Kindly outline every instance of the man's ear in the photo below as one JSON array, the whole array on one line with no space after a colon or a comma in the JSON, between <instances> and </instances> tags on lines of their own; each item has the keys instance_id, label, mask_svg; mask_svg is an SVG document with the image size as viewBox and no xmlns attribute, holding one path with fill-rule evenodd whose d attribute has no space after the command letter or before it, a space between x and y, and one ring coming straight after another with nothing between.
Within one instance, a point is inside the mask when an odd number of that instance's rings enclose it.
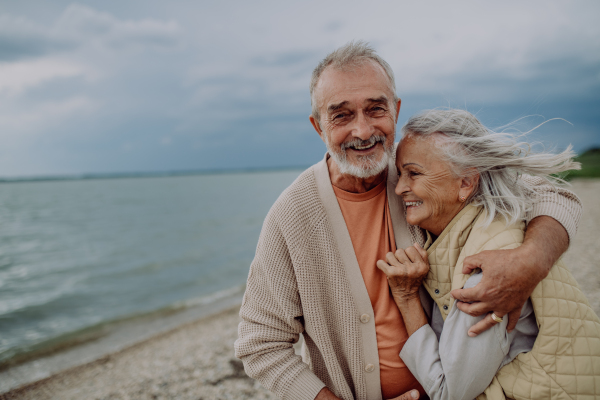
<instances>
[{"instance_id":1,"label":"man's ear","mask_svg":"<svg viewBox=\"0 0 600 400\"><path fill-rule=\"evenodd\" d=\"M317 132L323 141L324 143L325 141L325 139L323 135L322 129L321 129L319 121L316 120L312 114L310 116L309 114L309 119L314 128Z\"/></svg>"},{"instance_id":2,"label":"man's ear","mask_svg":"<svg viewBox=\"0 0 600 400\"><path fill-rule=\"evenodd\" d=\"M398 99L397 101L396 108L396 112L395 121L397 124L399 115L401 104L401 99Z\"/></svg>"}]
</instances>

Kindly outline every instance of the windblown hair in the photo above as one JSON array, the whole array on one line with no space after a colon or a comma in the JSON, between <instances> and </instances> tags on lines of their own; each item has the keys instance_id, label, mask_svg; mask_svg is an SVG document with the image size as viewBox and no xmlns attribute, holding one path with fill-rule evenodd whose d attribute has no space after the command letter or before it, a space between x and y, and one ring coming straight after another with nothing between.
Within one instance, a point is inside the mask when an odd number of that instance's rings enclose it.
<instances>
[{"instance_id":1,"label":"windblown hair","mask_svg":"<svg viewBox=\"0 0 600 400\"><path fill-rule=\"evenodd\" d=\"M479 174L478 184L468 200L474 204L484 206L488 213L488 217L484 222L485 226L489 225L495 217L502 216L509 225L523 218L533 205L534 199L532 186L525 180L518 177L523 174L541 177L554 186L566 183L562 179L551 175L569 170L582 168L579 163L572 160L575 155L570 145L564 152L556 154L548 152L533 152L530 144L517 141L522 134L495 132L487 128L473 115L467 111L455 109L435 109L425 111L410 118L402 129L404 137L426 138L433 134L441 134L448 139L440 140L438 148L442 156L450 165L454 174L459 177Z\"/></svg>"},{"instance_id":2,"label":"windblown hair","mask_svg":"<svg viewBox=\"0 0 600 400\"><path fill-rule=\"evenodd\" d=\"M340 70L345 70L361 66L370 61L375 62L383 68L390 82L390 88L394 96L394 104L397 100L394 73L389 64L378 55L375 51L368 43L361 41L354 42L352 41L334 51L328 55L317 65L312 74L310 85L310 90L312 110L312 114L316 121L320 122L320 117L317 102L314 95L314 90L323 72L327 67L331 66Z\"/></svg>"}]
</instances>

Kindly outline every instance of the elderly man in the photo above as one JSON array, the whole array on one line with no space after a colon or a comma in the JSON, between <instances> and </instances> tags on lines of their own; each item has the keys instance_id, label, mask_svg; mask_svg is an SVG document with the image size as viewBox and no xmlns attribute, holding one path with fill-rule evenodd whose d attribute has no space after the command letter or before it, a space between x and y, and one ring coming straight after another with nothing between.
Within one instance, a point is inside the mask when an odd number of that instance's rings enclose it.
<instances>
[{"instance_id":1,"label":"elderly man","mask_svg":"<svg viewBox=\"0 0 600 400\"><path fill-rule=\"evenodd\" d=\"M250 272L240 315L239 338L236 342L236 354L244 363L246 372L283 399L410 399L408 392L422 389L398 355L408 336L402 319L390 294L386 278L375 263L389 252L423 242L423 232L405 222L403 203L393 194L398 178L394 164L395 132L401 102L396 95L393 73L389 65L364 43L350 43L327 56L313 72L310 88L312 103L311 123L326 145L327 153L324 159L304 172L283 192L266 217ZM452 292L455 297L464 301L459 308L477 316L494 310L498 317L507 314L513 326L524 302L555 261L568 248L569 236L574 235L581 208L577 198L569 191L544 195L528 217L529 223L524 244L517 249L477 254L465 263L466 268L483 268L483 280L476 288ZM304 340L302 359L295 354L293 347L302 333ZM469 331L473 336L488 327L486 318Z\"/></svg>"}]
</instances>

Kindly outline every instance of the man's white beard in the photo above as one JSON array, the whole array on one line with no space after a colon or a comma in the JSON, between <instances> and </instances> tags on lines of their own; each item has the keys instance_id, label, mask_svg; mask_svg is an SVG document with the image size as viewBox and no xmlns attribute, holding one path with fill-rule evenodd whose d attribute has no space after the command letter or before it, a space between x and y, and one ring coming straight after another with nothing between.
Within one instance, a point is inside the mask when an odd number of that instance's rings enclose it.
<instances>
[{"instance_id":1,"label":"man's white beard","mask_svg":"<svg viewBox=\"0 0 600 400\"><path fill-rule=\"evenodd\" d=\"M335 151L331 148L328 139L326 142L326 146L329 153L337 165L341 173L350 175L360 179L364 179L376 176L383 172L388 167L390 160L395 160L395 153L393 143L388 144L385 136L372 136L370 139L365 141L357 139L347 143L343 143L338 151ZM377 154L366 156L359 156L357 165L347 160L346 149L353 146L363 146L381 142L384 148L384 152L380 160L376 160Z\"/></svg>"}]
</instances>

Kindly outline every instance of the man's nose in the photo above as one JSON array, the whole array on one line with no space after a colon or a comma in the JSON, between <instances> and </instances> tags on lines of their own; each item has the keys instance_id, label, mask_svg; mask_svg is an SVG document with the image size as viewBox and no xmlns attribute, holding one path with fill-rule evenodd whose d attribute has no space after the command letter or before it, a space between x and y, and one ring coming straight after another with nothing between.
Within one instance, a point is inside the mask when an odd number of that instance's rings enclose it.
<instances>
[{"instance_id":1,"label":"man's nose","mask_svg":"<svg viewBox=\"0 0 600 400\"><path fill-rule=\"evenodd\" d=\"M362 140L366 140L370 139L375 132L375 130L370 120L367 116L362 113L358 113L357 117L355 120L355 125L353 128L352 134L353 136Z\"/></svg>"}]
</instances>

